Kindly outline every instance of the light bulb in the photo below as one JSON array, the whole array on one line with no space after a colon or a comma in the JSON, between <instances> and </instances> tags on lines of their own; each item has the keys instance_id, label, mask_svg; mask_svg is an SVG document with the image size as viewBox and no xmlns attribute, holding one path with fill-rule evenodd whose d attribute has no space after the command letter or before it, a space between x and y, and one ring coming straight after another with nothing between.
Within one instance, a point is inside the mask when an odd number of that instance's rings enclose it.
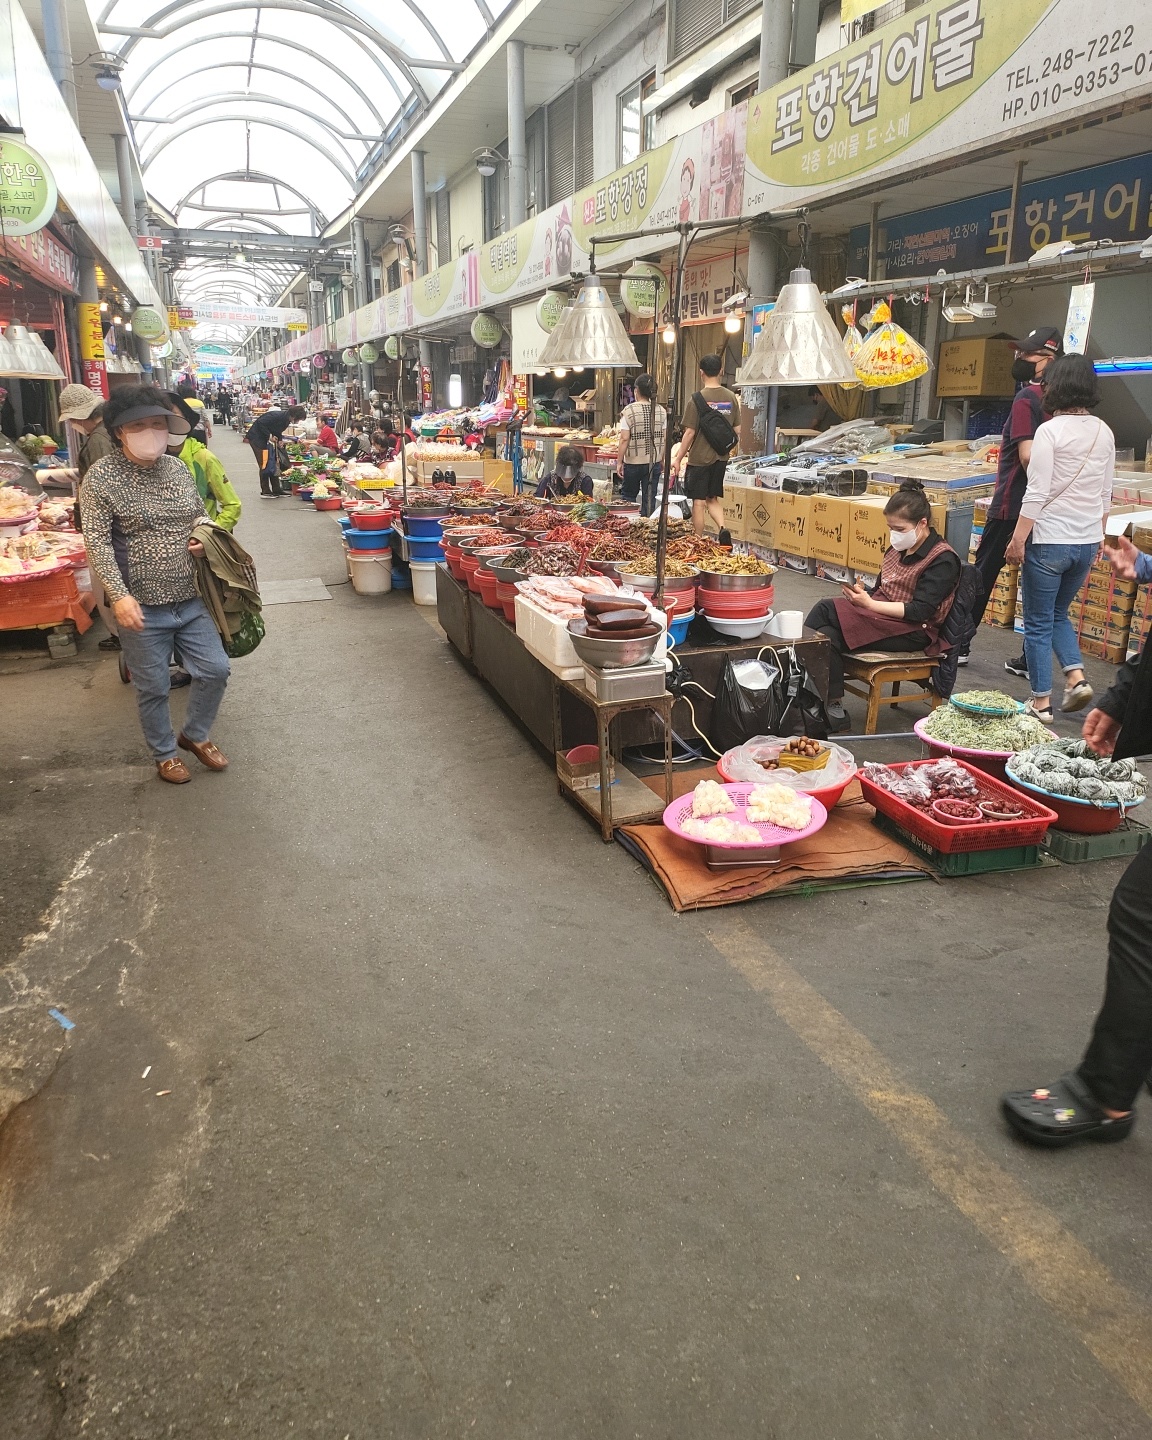
<instances>
[{"instance_id":1,"label":"light bulb","mask_svg":"<svg viewBox=\"0 0 1152 1440\"><path fill-rule=\"evenodd\" d=\"M662 332L662 341L667 345L674 345L676 340L676 332L674 326L668 324Z\"/></svg>"},{"instance_id":2,"label":"light bulb","mask_svg":"<svg viewBox=\"0 0 1152 1440\"><path fill-rule=\"evenodd\" d=\"M556 378L562 378L568 373L565 367L555 367L553 373Z\"/></svg>"},{"instance_id":3,"label":"light bulb","mask_svg":"<svg viewBox=\"0 0 1152 1440\"><path fill-rule=\"evenodd\" d=\"M125 327L126 332L131 333L133 329L132 322L126 322Z\"/></svg>"},{"instance_id":4,"label":"light bulb","mask_svg":"<svg viewBox=\"0 0 1152 1440\"><path fill-rule=\"evenodd\" d=\"M585 368L582 364L578 366L573 366L572 370L574 374L580 374L584 373Z\"/></svg>"},{"instance_id":5,"label":"light bulb","mask_svg":"<svg viewBox=\"0 0 1152 1440\"><path fill-rule=\"evenodd\" d=\"M118 314L114 314L112 321L113 325L120 325L122 322L122 316Z\"/></svg>"},{"instance_id":6,"label":"light bulb","mask_svg":"<svg viewBox=\"0 0 1152 1440\"><path fill-rule=\"evenodd\" d=\"M739 333L743 328L743 317L735 313L731 313L726 316L724 326L726 333L733 335Z\"/></svg>"},{"instance_id":7,"label":"light bulb","mask_svg":"<svg viewBox=\"0 0 1152 1440\"><path fill-rule=\"evenodd\" d=\"M99 311L102 313L107 313L109 306L107 301L99 301Z\"/></svg>"}]
</instances>

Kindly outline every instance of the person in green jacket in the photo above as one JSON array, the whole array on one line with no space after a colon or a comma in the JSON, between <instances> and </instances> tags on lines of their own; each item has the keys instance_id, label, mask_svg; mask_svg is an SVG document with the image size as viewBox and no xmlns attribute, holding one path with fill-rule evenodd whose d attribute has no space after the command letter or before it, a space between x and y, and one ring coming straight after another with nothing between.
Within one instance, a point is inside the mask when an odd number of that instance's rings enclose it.
<instances>
[{"instance_id":1,"label":"person in green jacket","mask_svg":"<svg viewBox=\"0 0 1152 1440\"><path fill-rule=\"evenodd\" d=\"M209 518L223 528L231 532L240 518L242 508L240 498L228 479L221 460L204 443L203 432L196 428L201 420L201 415L180 396L169 392L172 407L194 428L182 441L176 436L169 453L177 455L186 465L192 474Z\"/></svg>"}]
</instances>

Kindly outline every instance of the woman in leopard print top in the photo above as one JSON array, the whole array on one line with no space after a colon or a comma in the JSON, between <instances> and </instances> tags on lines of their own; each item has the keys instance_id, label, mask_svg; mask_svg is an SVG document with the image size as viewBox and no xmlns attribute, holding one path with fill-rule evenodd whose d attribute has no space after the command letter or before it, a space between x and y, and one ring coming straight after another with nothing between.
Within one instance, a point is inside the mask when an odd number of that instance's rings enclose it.
<instances>
[{"instance_id":1,"label":"woman in leopard print top","mask_svg":"<svg viewBox=\"0 0 1152 1440\"><path fill-rule=\"evenodd\" d=\"M194 584L192 528L207 518L192 475L182 460L166 453L171 434L186 434L188 427L161 392L150 386L119 387L104 405L104 424L116 450L89 469L80 500L86 546L91 566L108 593L119 630L122 649L135 686L142 728L161 780L185 784L191 777L178 751L189 751L211 770L223 770L229 762L208 738L227 684L229 665L219 634ZM178 738L174 733L169 704L169 664L175 649L192 679L183 729Z\"/></svg>"}]
</instances>

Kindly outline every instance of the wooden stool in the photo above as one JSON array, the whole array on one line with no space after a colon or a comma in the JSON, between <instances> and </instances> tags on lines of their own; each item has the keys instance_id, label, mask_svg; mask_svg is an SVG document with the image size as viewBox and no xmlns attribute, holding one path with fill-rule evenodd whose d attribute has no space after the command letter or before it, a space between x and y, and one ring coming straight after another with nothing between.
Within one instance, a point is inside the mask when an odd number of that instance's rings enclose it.
<instances>
[{"instance_id":1,"label":"wooden stool","mask_svg":"<svg viewBox=\"0 0 1152 1440\"><path fill-rule=\"evenodd\" d=\"M864 734L875 734L880 705L896 706L901 703L901 683L906 682L927 682L940 662L917 652L894 653L875 651L844 655L845 690L868 701ZM927 687L922 698L934 709L941 703L941 697ZM883 694L885 685L891 685L891 695Z\"/></svg>"}]
</instances>

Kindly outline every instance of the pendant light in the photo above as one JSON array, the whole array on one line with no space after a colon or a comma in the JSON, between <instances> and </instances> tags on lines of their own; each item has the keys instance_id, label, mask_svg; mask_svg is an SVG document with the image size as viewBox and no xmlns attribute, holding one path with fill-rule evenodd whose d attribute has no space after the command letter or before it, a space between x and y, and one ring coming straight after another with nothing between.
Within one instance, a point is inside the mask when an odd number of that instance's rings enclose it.
<instances>
[{"instance_id":1,"label":"pendant light","mask_svg":"<svg viewBox=\"0 0 1152 1440\"><path fill-rule=\"evenodd\" d=\"M19 357L14 346L0 330L0 377L18 377L21 373L21 365Z\"/></svg>"},{"instance_id":2,"label":"pendant light","mask_svg":"<svg viewBox=\"0 0 1152 1440\"><path fill-rule=\"evenodd\" d=\"M800 265L790 273L788 282L781 290L774 307L764 318L762 329L746 362L737 375L737 385L856 384L857 378L853 363L807 267L809 225L802 222L800 226L801 250Z\"/></svg>"},{"instance_id":3,"label":"pendant light","mask_svg":"<svg viewBox=\"0 0 1152 1440\"><path fill-rule=\"evenodd\" d=\"M635 349L600 279L594 269L585 278L574 303L565 309L538 357L538 364L547 368L584 366L590 368L637 367L639 362Z\"/></svg>"},{"instance_id":4,"label":"pendant light","mask_svg":"<svg viewBox=\"0 0 1152 1440\"><path fill-rule=\"evenodd\" d=\"M51 352L36 333L19 324L11 324L7 327L6 338L13 348L20 368L16 372L21 378L55 380L63 380L67 377Z\"/></svg>"}]
</instances>

